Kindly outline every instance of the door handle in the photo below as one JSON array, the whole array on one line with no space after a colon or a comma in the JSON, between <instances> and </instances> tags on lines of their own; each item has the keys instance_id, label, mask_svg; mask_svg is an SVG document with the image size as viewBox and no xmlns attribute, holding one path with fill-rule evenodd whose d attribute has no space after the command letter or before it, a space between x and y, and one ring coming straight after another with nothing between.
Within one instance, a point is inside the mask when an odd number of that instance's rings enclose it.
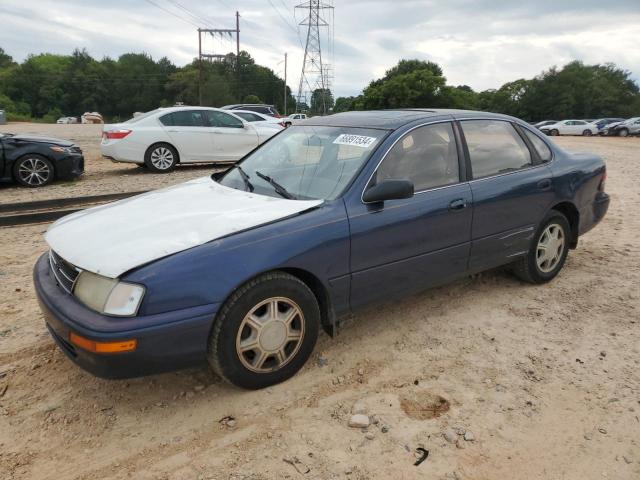
<instances>
[{"instance_id":1,"label":"door handle","mask_svg":"<svg viewBox=\"0 0 640 480\"><path fill-rule=\"evenodd\" d=\"M537 185L538 189L543 190L547 190L551 188L552 183L550 179L545 179L540 181L539 181Z\"/></svg>"},{"instance_id":2,"label":"door handle","mask_svg":"<svg viewBox=\"0 0 640 480\"><path fill-rule=\"evenodd\" d=\"M467 203L465 199L456 199L449 204L449 210L452 211L459 211L464 209L467 207Z\"/></svg>"}]
</instances>

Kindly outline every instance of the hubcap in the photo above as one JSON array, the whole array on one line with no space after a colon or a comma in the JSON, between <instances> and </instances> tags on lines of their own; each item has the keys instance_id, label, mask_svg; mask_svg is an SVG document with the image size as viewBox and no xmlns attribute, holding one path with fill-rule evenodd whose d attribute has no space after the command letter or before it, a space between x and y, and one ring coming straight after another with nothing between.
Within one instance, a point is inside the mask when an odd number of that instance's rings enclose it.
<instances>
[{"instance_id":1,"label":"hubcap","mask_svg":"<svg viewBox=\"0 0 640 480\"><path fill-rule=\"evenodd\" d=\"M164 147L159 147L152 151L151 158L151 162L157 169L161 170L165 170L171 167L174 161L174 158L172 153L168 148Z\"/></svg>"},{"instance_id":2,"label":"hubcap","mask_svg":"<svg viewBox=\"0 0 640 480\"><path fill-rule=\"evenodd\" d=\"M300 348L304 334L305 319L300 307L290 299L282 297L273 297L259 303L245 316L240 326L236 340L236 350L239 358L244 367L254 372L261 373L273 372L281 368L294 358Z\"/></svg>"},{"instance_id":3,"label":"hubcap","mask_svg":"<svg viewBox=\"0 0 640 480\"><path fill-rule=\"evenodd\" d=\"M18 168L18 174L21 180L27 184L35 186L42 185L48 181L51 175L51 171L48 165L42 160L38 158L28 158L22 162Z\"/></svg>"},{"instance_id":4,"label":"hubcap","mask_svg":"<svg viewBox=\"0 0 640 480\"><path fill-rule=\"evenodd\" d=\"M551 224L545 229L540 238L537 246L536 259L538 268L544 273L550 273L558 264L564 251L565 237L563 229L559 224Z\"/></svg>"}]
</instances>

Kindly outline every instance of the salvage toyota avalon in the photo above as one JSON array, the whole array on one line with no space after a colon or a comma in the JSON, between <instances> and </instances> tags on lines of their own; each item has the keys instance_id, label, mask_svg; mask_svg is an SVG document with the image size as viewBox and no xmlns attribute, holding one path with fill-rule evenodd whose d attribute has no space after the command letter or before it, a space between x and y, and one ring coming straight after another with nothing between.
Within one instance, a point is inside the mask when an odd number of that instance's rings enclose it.
<instances>
[{"instance_id":1,"label":"salvage toyota avalon","mask_svg":"<svg viewBox=\"0 0 640 480\"><path fill-rule=\"evenodd\" d=\"M99 377L124 378L208 362L215 373L237 386L254 389L274 384L295 375L312 353L320 327L332 335L343 317L373 302L408 295L468 274L508 264L519 278L538 285L554 278L564 265L569 249L577 248L578 238L604 217L610 201L605 191L606 166L597 155L567 153L523 121L498 114L449 110L404 110L348 113L309 119L278 134L223 174L203 178L67 216L50 226L45 236L50 249L35 265L34 281L47 326L57 344L71 360Z\"/></svg>"}]
</instances>

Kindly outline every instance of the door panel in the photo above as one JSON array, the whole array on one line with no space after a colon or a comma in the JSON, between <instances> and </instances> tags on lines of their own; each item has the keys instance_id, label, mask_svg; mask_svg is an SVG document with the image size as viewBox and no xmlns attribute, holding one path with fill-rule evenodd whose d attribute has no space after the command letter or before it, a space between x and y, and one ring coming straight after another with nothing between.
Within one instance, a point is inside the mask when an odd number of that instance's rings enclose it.
<instances>
[{"instance_id":1,"label":"door panel","mask_svg":"<svg viewBox=\"0 0 640 480\"><path fill-rule=\"evenodd\" d=\"M474 205L474 215L472 229L472 244L470 264L470 270L477 271L507 263L513 259L527 252L538 224L544 215L553 197L550 181L552 174L546 164L505 175L487 178L471 182Z\"/></svg>"},{"instance_id":2,"label":"door panel","mask_svg":"<svg viewBox=\"0 0 640 480\"><path fill-rule=\"evenodd\" d=\"M251 124L244 124L235 117L219 111L209 111L209 122L212 126L211 131L211 138L213 149L213 155L217 161L235 161L241 158L259 144L259 138L256 130Z\"/></svg>"},{"instance_id":3,"label":"door panel","mask_svg":"<svg viewBox=\"0 0 640 480\"><path fill-rule=\"evenodd\" d=\"M214 160L211 155L212 145L210 128L206 126L204 112L199 110L187 110L173 112L161 118L165 130L174 146L178 149L180 156L180 161L184 163L201 162Z\"/></svg>"},{"instance_id":4,"label":"door panel","mask_svg":"<svg viewBox=\"0 0 640 480\"><path fill-rule=\"evenodd\" d=\"M410 199L387 201L383 206L359 205L348 209L351 231L352 308L357 307L381 297L387 298L419 291L429 286L444 282L466 271L470 247L470 233L472 213L470 186L465 183L419 193ZM458 210L449 208L451 203L462 199L467 206Z\"/></svg>"}]
</instances>

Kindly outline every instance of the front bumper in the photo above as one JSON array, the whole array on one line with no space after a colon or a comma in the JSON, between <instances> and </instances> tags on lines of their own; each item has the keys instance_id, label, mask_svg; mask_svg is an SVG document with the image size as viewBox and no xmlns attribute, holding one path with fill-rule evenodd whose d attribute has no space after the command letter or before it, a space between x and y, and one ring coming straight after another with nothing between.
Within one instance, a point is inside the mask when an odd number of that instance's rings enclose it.
<instances>
[{"instance_id":1,"label":"front bumper","mask_svg":"<svg viewBox=\"0 0 640 480\"><path fill-rule=\"evenodd\" d=\"M82 154L77 154L67 154L57 157L54 166L57 178L65 180L77 177L84 173L84 158Z\"/></svg>"},{"instance_id":2,"label":"front bumper","mask_svg":"<svg viewBox=\"0 0 640 480\"><path fill-rule=\"evenodd\" d=\"M201 306L144 317L118 318L99 314L87 308L58 286L49 266L48 255L44 254L39 259L34 268L33 276L36 293L48 329L58 346L77 365L95 375L104 378L128 378L169 371L205 363L209 332L219 304ZM103 354L86 351L70 343L69 336L72 332L99 343L137 339L137 347L134 352ZM145 328L131 328L134 323L142 324Z\"/></svg>"}]
</instances>

